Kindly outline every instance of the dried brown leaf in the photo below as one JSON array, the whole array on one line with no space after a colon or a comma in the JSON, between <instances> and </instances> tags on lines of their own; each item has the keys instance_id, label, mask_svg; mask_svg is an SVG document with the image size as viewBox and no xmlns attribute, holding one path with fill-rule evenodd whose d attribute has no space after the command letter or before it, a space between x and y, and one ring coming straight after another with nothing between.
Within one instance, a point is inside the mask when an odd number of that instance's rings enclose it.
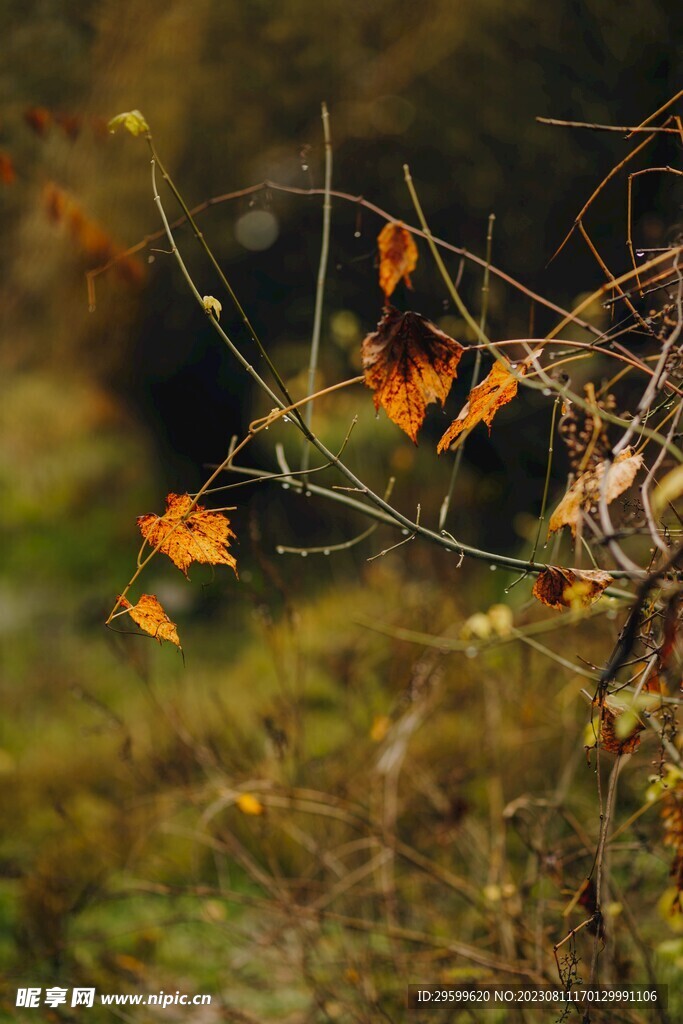
<instances>
[{"instance_id":1,"label":"dried brown leaf","mask_svg":"<svg viewBox=\"0 0 683 1024\"><path fill-rule=\"evenodd\" d=\"M410 274L416 267L418 256L418 251L413 237L400 222L390 222L385 225L377 238L380 258L379 273L379 282L387 301L401 279L411 288Z\"/></svg>"},{"instance_id":2,"label":"dried brown leaf","mask_svg":"<svg viewBox=\"0 0 683 1024\"><path fill-rule=\"evenodd\" d=\"M613 578L608 572L597 570L576 570L550 566L537 577L532 593L534 597L550 608L561 609L569 607L573 609L587 607L597 600L606 588L613 582Z\"/></svg>"},{"instance_id":3,"label":"dried brown leaf","mask_svg":"<svg viewBox=\"0 0 683 1024\"><path fill-rule=\"evenodd\" d=\"M634 753L640 746L640 733L645 727L636 720L633 725L633 730L628 736L620 737L617 733L616 723L624 712L616 713L603 703L600 709L599 726L599 741L601 749L609 753L620 755Z\"/></svg>"},{"instance_id":4,"label":"dried brown leaf","mask_svg":"<svg viewBox=\"0 0 683 1024\"><path fill-rule=\"evenodd\" d=\"M200 505L192 506L192 500L189 495L179 495L171 493L166 498L167 507L163 516L150 514L139 517L137 522L143 536L151 547L159 547L187 577L187 568L193 561L211 565L226 564L236 570L236 559L228 552L229 540L235 536L229 525L227 517L221 513L207 511Z\"/></svg>"},{"instance_id":5,"label":"dried brown leaf","mask_svg":"<svg viewBox=\"0 0 683 1024\"><path fill-rule=\"evenodd\" d=\"M176 625L171 621L158 600L154 595L143 594L134 607L124 598L119 598L120 603L128 612L132 620L145 632L160 642L167 641L172 643L179 648L181 647Z\"/></svg>"},{"instance_id":6,"label":"dried brown leaf","mask_svg":"<svg viewBox=\"0 0 683 1024\"><path fill-rule=\"evenodd\" d=\"M553 533L564 526L568 526L575 535L583 510L588 510L598 502L606 463L602 461L593 469L582 474L576 479L564 496L551 517L549 525L549 533ZM632 448L627 448L610 464L605 491L608 505L630 487L643 463L642 455L633 453Z\"/></svg>"},{"instance_id":7,"label":"dried brown leaf","mask_svg":"<svg viewBox=\"0 0 683 1024\"><path fill-rule=\"evenodd\" d=\"M441 331L426 318L415 312L401 313L389 304L385 309L376 331L367 335L362 344L362 357L366 384L373 390L375 408L383 407L390 419L403 429L415 443L426 412L426 405L436 401L444 403L457 372L457 368L464 349L459 343Z\"/></svg>"},{"instance_id":8,"label":"dried brown leaf","mask_svg":"<svg viewBox=\"0 0 683 1024\"><path fill-rule=\"evenodd\" d=\"M437 449L439 454L448 449L462 431L471 429L482 420L486 423L490 431L493 418L498 410L516 396L518 388L518 379L510 372L509 363L497 360L486 378L470 392L467 402L457 417L451 424L440 440ZM517 371L523 374L527 368L520 366Z\"/></svg>"}]
</instances>

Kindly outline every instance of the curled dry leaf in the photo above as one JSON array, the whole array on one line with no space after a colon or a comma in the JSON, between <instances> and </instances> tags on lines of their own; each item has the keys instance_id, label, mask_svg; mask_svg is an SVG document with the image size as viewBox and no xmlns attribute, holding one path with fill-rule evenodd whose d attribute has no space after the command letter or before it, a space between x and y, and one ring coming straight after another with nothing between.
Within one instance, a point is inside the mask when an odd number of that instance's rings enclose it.
<instances>
[{"instance_id":1,"label":"curled dry leaf","mask_svg":"<svg viewBox=\"0 0 683 1024\"><path fill-rule=\"evenodd\" d=\"M402 313L387 304L376 331L367 335L362 344L362 358L366 384L373 390L375 409L383 406L390 419L403 429L415 443L429 403L437 401L444 403L457 372L457 368L464 349L459 343L441 331L426 318L415 312Z\"/></svg>"},{"instance_id":2,"label":"curled dry leaf","mask_svg":"<svg viewBox=\"0 0 683 1024\"><path fill-rule=\"evenodd\" d=\"M608 572L597 570L577 570L551 566L538 576L532 591L534 597L550 608L557 609L570 608L574 609L587 607L597 600L606 588L613 582L613 578Z\"/></svg>"},{"instance_id":3,"label":"curled dry leaf","mask_svg":"<svg viewBox=\"0 0 683 1024\"><path fill-rule=\"evenodd\" d=\"M192 506L192 500L188 494L180 495L169 493L166 499L167 507L163 516L150 514L139 517L137 521L141 532L148 544L166 554L187 577L187 568L193 561L210 565L226 564L236 570L236 560L228 550L230 538L235 537L226 516L221 513L207 511L200 505Z\"/></svg>"},{"instance_id":4,"label":"curled dry leaf","mask_svg":"<svg viewBox=\"0 0 683 1024\"><path fill-rule=\"evenodd\" d=\"M176 626L167 615L157 598L153 595L143 594L134 607L124 598L119 598L120 605L127 610L131 618L143 631L156 639L160 642L167 641L180 648L181 646Z\"/></svg>"},{"instance_id":5,"label":"curled dry leaf","mask_svg":"<svg viewBox=\"0 0 683 1024\"><path fill-rule=\"evenodd\" d=\"M378 243L380 259L379 272L379 282L387 301L401 279L411 288L410 274L416 267L418 256L418 252L414 239L400 222L390 222L385 225L378 237Z\"/></svg>"},{"instance_id":6,"label":"curled dry leaf","mask_svg":"<svg viewBox=\"0 0 683 1024\"><path fill-rule=\"evenodd\" d=\"M439 454L450 447L462 431L470 429L483 420L488 426L490 432L492 421L497 411L516 396L518 387L518 380L510 371L508 362L497 360L486 378L470 392L467 402L440 440L437 449ZM517 371L523 374L527 368L521 365Z\"/></svg>"},{"instance_id":7,"label":"curled dry leaf","mask_svg":"<svg viewBox=\"0 0 683 1024\"><path fill-rule=\"evenodd\" d=\"M219 300L214 297L209 295L205 295L202 300L203 306L206 312L211 315L214 316L217 321L220 319L220 315L222 311L222 305Z\"/></svg>"},{"instance_id":8,"label":"curled dry leaf","mask_svg":"<svg viewBox=\"0 0 683 1024\"><path fill-rule=\"evenodd\" d=\"M601 749L609 753L620 755L634 753L640 746L640 733L645 727L629 712L616 712L612 710L603 702L602 706L596 701L598 711L597 728L599 741ZM628 735L619 735L625 731L619 728L618 723L622 715L627 716L629 723Z\"/></svg>"},{"instance_id":9,"label":"curled dry leaf","mask_svg":"<svg viewBox=\"0 0 683 1024\"><path fill-rule=\"evenodd\" d=\"M602 461L593 469L582 474L574 481L551 517L549 525L549 533L553 533L565 525L569 526L574 536L583 510L588 510L599 502L606 462ZM630 487L643 463L642 455L633 453L632 448L625 448L609 466L605 490L605 495L608 505Z\"/></svg>"}]
</instances>

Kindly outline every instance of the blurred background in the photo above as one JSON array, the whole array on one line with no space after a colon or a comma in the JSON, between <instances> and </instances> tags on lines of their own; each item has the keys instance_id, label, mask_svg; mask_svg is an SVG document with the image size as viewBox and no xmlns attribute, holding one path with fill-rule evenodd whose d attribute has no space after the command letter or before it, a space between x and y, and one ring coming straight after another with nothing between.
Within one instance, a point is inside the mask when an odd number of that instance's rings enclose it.
<instances>
[{"instance_id":1,"label":"blurred background","mask_svg":"<svg viewBox=\"0 0 683 1024\"><path fill-rule=\"evenodd\" d=\"M95 279L96 305L90 309L85 274L159 229L145 142L106 128L112 115L138 107L152 128L159 152L189 206L267 180L304 189L323 185L322 101L330 110L335 187L415 222L401 167L408 162L434 234L483 256L488 215L495 212L495 265L564 307L602 283L601 271L577 237L547 266L586 198L627 151L622 136L540 126L536 116L636 125L677 91L682 77L681 10L669 0L555 2L478 0L408 2L158 0L5 0L0 9L0 209L2 218L0 464L3 552L0 572L2 851L0 855L0 952L9 969L8 1014L16 984L94 981L112 988L255 986L254 960L224 961L224 942L245 945L219 898L157 904L153 886L222 885L226 871L253 877L221 848L230 868L196 839L197 820L215 787L259 777L345 794L364 779L341 771L352 750L362 765L391 723L421 651L386 640L357 623L361 618L438 631L502 600L508 578L464 566L460 577L440 554L412 544L374 563L365 560L398 539L389 530L331 558L276 556L277 545L335 545L367 527L358 517L267 485L228 493L240 577L197 569L189 586L174 568L153 564L142 589L158 594L181 630L186 660L143 639L107 632L103 620L132 572L139 543L135 516L162 509L165 493L195 491L250 419L267 411L195 306L162 238L138 250ZM322 200L264 189L202 212L200 224L262 340L295 395L304 395L320 243ZM527 552L543 490L549 411L537 393L525 394L510 429L475 432L468 443L449 528L472 543L507 553ZM358 412L347 461L380 491L394 475L397 506L434 523L451 468L433 446L468 393L463 374L443 414L432 405L417 450L357 386L319 404L314 422L329 448L339 445ZM374 253L382 220L353 201L334 200L319 385L357 374L360 342L381 315ZM477 711L461 701L477 672L449 659L451 715L436 758L423 764L450 796L429 806L448 833L471 806L473 827L483 829L491 797L481 790L482 751L466 748L459 730ZM524 704L525 728L506 726L493 762L535 735L538 743L498 805L543 777L544 757L558 758L557 730L580 730L586 710L569 701L538 722L534 686L545 687L548 669L540 663ZM666 175L649 175L636 188L633 237L644 246L666 245L680 228L681 188ZM606 190L589 221L593 240L616 273L627 267L625 181L621 176ZM412 293L400 287L396 302L425 314L461 341L467 336L423 244ZM555 322L548 313L494 279L488 321L493 338L537 335ZM176 234L199 290L223 301L223 324L251 360L255 350L189 229ZM290 967L281 1004L237 1004L275 1019L308 1020L301 967ZM282 424L244 456L249 465L274 468L273 442L282 441L294 465L301 447ZM478 312L482 271L465 265L462 293ZM654 144L634 169L672 161L667 141ZM272 847L265 862L288 857L298 872L295 852ZM419 808L428 801L426 782L405 799ZM560 456L553 487L560 492L565 468ZM453 737L460 761L457 771L448 752ZM166 192L168 216L180 213Z\"/></svg>"}]
</instances>

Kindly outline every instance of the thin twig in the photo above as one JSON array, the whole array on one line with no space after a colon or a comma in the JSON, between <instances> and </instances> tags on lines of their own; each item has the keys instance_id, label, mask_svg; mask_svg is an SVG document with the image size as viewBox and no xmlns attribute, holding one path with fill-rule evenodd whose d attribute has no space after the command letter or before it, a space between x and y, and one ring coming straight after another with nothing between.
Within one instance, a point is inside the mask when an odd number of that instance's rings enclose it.
<instances>
[{"instance_id":1,"label":"thin twig","mask_svg":"<svg viewBox=\"0 0 683 1024\"><path fill-rule=\"evenodd\" d=\"M329 251L331 214L331 190L333 157L330 128L330 121L327 106L322 103L322 121L324 138L325 162L322 239L316 289L314 317L308 373L308 393L314 392L319 352L326 276ZM307 470L310 458L310 446L304 437L301 470ZM304 423L310 430L314 404L309 403L304 413Z\"/></svg>"}]
</instances>

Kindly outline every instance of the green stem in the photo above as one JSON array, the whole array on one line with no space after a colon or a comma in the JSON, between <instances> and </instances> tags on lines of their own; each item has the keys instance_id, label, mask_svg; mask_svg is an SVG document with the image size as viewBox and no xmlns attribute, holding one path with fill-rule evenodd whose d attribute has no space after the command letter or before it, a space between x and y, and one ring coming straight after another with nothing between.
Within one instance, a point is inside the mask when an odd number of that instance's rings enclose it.
<instances>
[{"instance_id":1,"label":"green stem","mask_svg":"<svg viewBox=\"0 0 683 1024\"><path fill-rule=\"evenodd\" d=\"M491 213L488 220L488 228L486 242L486 263L482 287L482 307L480 321L480 330L485 333L488 305L490 270L493 230L493 226L495 219L495 214ZM444 527L448 514L451 500L464 453L464 445L461 445L457 450L451 473L448 489L441 506L438 524L439 530ZM475 388L479 380L482 353L479 347L476 352L475 362L470 383L470 392Z\"/></svg>"},{"instance_id":2,"label":"green stem","mask_svg":"<svg viewBox=\"0 0 683 1024\"><path fill-rule=\"evenodd\" d=\"M537 531L530 559L533 562L535 558L545 517L551 472L554 447L554 438L557 410L561 400L558 395L553 404L551 423L547 465L542 501L539 518Z\"/></svg>"},{"instance_id":3,"label":"green stem","mask_svg":"<svg viewBox=\"0 0 683 1024\"><path fill-rule=\"evenodd\" d=\"M481 343L492 352L496 359L502 359L480 326L472 316L463 301L447 269L435 242L423 211L410 172L409 167L406 163L403 168L405 180L424 235L427 241L435 261L453 301L460 313Z\"/></svg>"},{"instance_id":4,"label":"green stem","mask_svg":"<svg viewBox=\"0 0 683 1024\"><path fill-rule=\"evenodd\" d=\"M324 299L325 282L329 251L331 212L331 203L332 165L333 161L329 115L326 104L322 103L322 119L325 149L325 168L322 239L316 290L314 318L308 375L308 393L312 394L315 389L315 382L318 360ZM310 446L304 438L301 467L302 471L308 469L310 457ZM306 426L310 429L312 420L313 406L312 402L306 406L303 417Z\"/></svg>"}]
</instances>

